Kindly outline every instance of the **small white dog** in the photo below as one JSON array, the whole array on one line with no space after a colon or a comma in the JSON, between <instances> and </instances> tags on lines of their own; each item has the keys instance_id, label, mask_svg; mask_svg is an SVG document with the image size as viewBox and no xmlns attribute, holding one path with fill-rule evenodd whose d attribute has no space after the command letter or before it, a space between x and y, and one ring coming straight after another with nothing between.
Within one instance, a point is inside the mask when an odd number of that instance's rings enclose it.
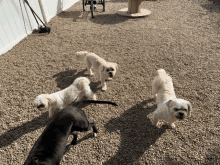
<instances>
[{"instance_id":1,"label":"small white dog","mask_svg":"<svg viewBox=\"0 0 220 165\"><path fill-rule=\"evenodd\" d=\"M49 108L49 117L52 117L56 111L65 108L65 107L73 102L77 102L79 101L85 96L91 99L96 100L96 96L92 91L90 88L89 83L90 85L90 81L88 78L84 77L80 77L76 79L75 80L69 87L55 93L49 94L42 94L36 97L35 101L34 102L38 109L43 108Z\"/></svg>"},{"instance_id":2,"label":"small white dog","mask_svg":"<svg viewBox=\"0 0 220 165\"><path fill-rule=\"evenodd\" d=\"M92 66L94 66L99 72L101 80L102 89L104 92L107 88L107 86L105 80L113 80L111 79L115 76L117 68L118 68L118 64L117 63L107 62L102 58L97 55L96 54L85 51L79 51L81 52L76 52L76 59L79 61L85 62L86 63L87 69L89 72L90 76L94 75L94 74L91 69Z\"/></svg>"},{"instance_id":3,"label":"small white dog","mask_svg":"<svg viewBox=\"0 0 220 165\"><path fill-rule=\"evenodd\" d=\"M156 96L157 108L153 113L153 119L152 124L156 126L159 120L163 120L167 122L169 127L174 128L175 128L175 126L174 122L185 119L188 115L189 118L191 115L192 108L190 102L185 100L176 98L173 86L172 79L165 71L164 69L159 69L158 71L157 69L158 76L153 80L152 87L152 93Z\"/></svg>"}]
</instances>

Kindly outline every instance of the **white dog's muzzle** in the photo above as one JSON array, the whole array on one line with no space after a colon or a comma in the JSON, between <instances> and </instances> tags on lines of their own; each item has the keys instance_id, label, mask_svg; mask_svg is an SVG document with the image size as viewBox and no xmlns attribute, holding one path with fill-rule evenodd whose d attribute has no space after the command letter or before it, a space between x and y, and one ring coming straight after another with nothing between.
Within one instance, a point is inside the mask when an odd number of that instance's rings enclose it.
<instances>
[{"instance_id":1,"label":"white dog's muzzle","mask_svg":"<svg viewBox=\"0 0 220 165\"><path fill-rule=\"evenodd\" d=\"M113 73L111 72L109 72L109 77L112 78L113 78Z\"/></svg>"}]
</instances>

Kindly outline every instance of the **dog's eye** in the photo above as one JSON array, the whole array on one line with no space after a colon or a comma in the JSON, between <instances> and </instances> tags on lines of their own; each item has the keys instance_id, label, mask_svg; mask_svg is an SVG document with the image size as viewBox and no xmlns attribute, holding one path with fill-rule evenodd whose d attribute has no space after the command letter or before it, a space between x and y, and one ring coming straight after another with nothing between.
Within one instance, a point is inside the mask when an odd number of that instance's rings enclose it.
<instances>
[{"instance_id":1,"label":"dog's eye","mask_svg":"<svg viewBox=\"0 0 220 165\"><path fill-rule=\"evenodd\" d=\"M114 71L114 68L112 68L112 71Z\"/></svg>"},{"instance_id":2,"label":"dog's eye","mask_svg":"<svg viewBox=\"0 0 220 165\"><path fill-rule=\"evenodd\" d=\"M177 111L180 109L176 108L173 110Z\"/></svg>"},{"instance_id":3,"label":"dog's eye","mask_svg":"<svg viewBox=\"0 0 220 165\"><path fill-rule=\"evenodd\" d=\"M109 72L109 69L105 70L108 72Z\"/></svg>"},{"instance_id":4,"label":"dog's eye","mask_svg":"<svg viewBox=\"0 0 220 165\"><path fill-rule=\"evenodd\" d=\"M183 109L183 111L187 111L187 109Z\"/></svg>"}]
</instances>

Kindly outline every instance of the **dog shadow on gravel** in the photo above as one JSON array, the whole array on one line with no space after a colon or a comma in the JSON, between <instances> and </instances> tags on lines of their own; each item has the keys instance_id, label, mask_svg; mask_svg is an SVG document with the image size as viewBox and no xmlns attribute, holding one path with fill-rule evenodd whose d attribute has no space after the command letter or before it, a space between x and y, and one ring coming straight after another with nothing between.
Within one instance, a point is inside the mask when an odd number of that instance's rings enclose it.
<instances>
[{"instance_id":1,"label":"dog shadow on gravel","mask_svg":"<svg viewBox=\"0 0 220 165\"><path fill-rule=\"evenodd\" d=\"M103 163L103 165L107 165L128 164L132 164L138 162L139 158L143 155L146 150L158 140L165 131L166 130L166 126L162 126L161 128L157 128L152 125L150 119L146 116L155 110L157 106L150 103L155 101L154 99L150 99L142 102L141 103L136 105L125 111L125 113L120 116L120 117L112 119L105 125L105 127L109 132L120 131L121 137L121 143L115 156L114 156L107 161Z\"/></svg>"},{"instance_id":2,"label":"dog shadow on gravel","mask_svg":"<svg viewBox=\"0 0 220 165\"><path fill-rule=\"evenodd\" d=\"M66 88L72 84L76 78L81 77L86 77L91 80L90 86L93 92L96 93L96 91L100 90L102 86L98 87L101 83L100 81L96 82L92 82L90 77L87 77L90 75L86 73L87 70L85 69L79 72L76 70L67 70L54 75L53 78L57 77L56 78L55 82L56 80L57 86L58 88L62 89Z\"/></svg>"},{"instance_id":3,"label":"dog shadow on gravel","mask_svg":"<svg viewBox=\"0 0 220 165\"><path fill-rule=\"evenodd\" d=\"M57 15L58 17L65 18L73 18L73 22L75 22L79 19L81 14L82 14L82 11L63 11Z\"/></svg>"},{"instance_id":4,"label":"dog shadow on gravel","mask_svg":"<svg viewBox=\"0 0 220 165\"><path fill-rule=\"evenodd\" d=\"M48 124L49 120L48 116L48 112L46 112L44 113L38 117L35 118L31 121L26 122L19 126L12 128L0 136L0 148L5 147L11 144L22 136L30 132L34 131L43 127L47 124Z\"/></svg>"}]
</instances>

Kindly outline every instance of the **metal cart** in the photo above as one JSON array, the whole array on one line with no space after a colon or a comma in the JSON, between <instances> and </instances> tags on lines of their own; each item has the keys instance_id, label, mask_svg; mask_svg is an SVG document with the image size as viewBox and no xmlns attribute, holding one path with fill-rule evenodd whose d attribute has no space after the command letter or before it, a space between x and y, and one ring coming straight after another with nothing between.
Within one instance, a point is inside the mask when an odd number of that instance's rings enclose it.
<instances>
[{"instance_id":1,"label":"metal cart","mask_svg":"<svg viewBox=\"0 0 220 165\"><path fill-rule=\"evenodd\" d=\"M83 11L85 11L85 7L86 5L90 5L90 9L92 17L93 19L94 17L94 10L96 9L96 5L102 5L103 7L103 11L105 11L105 0L83 0Z\"/></svg>"}]
</instances>

